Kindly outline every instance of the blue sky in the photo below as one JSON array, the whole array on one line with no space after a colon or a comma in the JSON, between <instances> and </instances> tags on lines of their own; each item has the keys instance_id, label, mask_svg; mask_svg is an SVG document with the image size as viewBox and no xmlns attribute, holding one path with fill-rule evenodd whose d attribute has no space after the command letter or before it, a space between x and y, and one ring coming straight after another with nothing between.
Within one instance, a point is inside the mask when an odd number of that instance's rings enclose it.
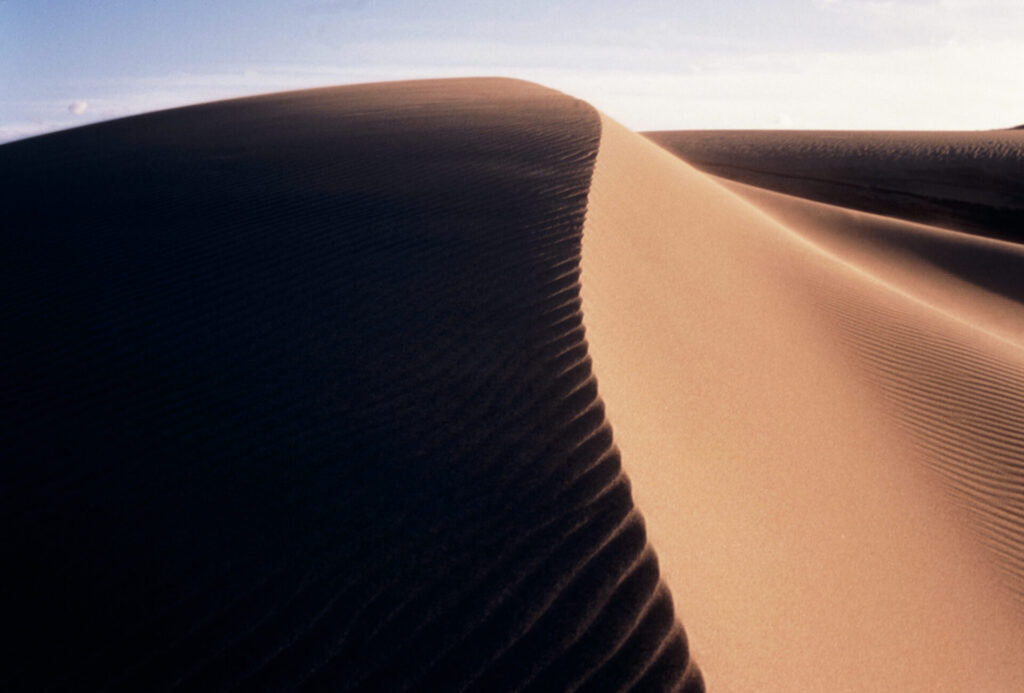
<instances>
[{"instance_id":1,"label":"blue sky","mask_svg":"<svg viewBox=\"0 0 1024 693\"><path fill-rule=\"evenodd\" d=\"M128 114L225 97L312 86L408 78L495 74L528 78L580 96L635 129L740 127L744 128L965 129L1014 125L1024 121L1024 0L656 0L564 2L456 0L203 0L0 0L0 141Z\"/></svg>"}]
</instances>

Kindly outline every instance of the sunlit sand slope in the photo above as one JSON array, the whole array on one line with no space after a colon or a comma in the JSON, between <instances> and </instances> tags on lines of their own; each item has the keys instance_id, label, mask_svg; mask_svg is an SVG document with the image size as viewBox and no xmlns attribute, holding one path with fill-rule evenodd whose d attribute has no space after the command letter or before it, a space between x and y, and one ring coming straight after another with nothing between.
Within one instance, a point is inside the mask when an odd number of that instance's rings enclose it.
<instances>
[{"instance_id":1,"label":"sunlit sand slope","mask_svg":"<svg viewBox=\"0 0 1024 693\"><path fill-rule=\"evenodd\" d=\"M1019 412L1024 383L1024 355L1013 336L1020 311L1011 277L1021 258L1016 247L883 220L752 202L644 139L605 119L584 230L582 290L584 321L598 381L630 479L695 654L713 691L1020 690L1024 685L1024 624L1019 610L1024 432Z\"/></svg>"},{"instance_id":2,"label":"sunlit sand slope","mask_svg":"<svg viewBox=\"0 0 1024 693\"><path fill-rule=\"evenodd\" d=\"M1024 130L995 130L970 132L703 131L673 131L646 133L650 138L705 171L737 181L832 204L1010 240L1024 241Z\"/></svg>"},{"instance_id":3,"label":"sunlit sand slope","mask_svg":"<svg viewBox=\"0 0 1024 693\"><path fill-rule=\"evenodd\" d=\"M1007 582L1024 606L1024 371L1021 367L1024 340L1024 246L843 209L733 183L731 188L806 238L914 300L916 308L875 301L868 303L848 295L833 305L849 338L894 406L894 413L926 453L926 460L943 476L954 499L970 510L980 537L992 550L1006 573ZM854 309L851 299L865 310Z\"/></svg>"},{"instance_id":4,"label":"sunlit sand slope","mask_svg":"<svg viewBox=\"0 0 1024 693\"><path fill-rule=\"evenodd\" d=\"M141 116L9 144L0 149L0 187L4 194L0 416L4 462L0 468L6 648L0 684L4 690L593 690L702 688L611 437L583 336L579 291L580 236L601 123L591 107L540 87L504 80L467 80L347 87L229 101Z\"/></svg>"}]
</instances>

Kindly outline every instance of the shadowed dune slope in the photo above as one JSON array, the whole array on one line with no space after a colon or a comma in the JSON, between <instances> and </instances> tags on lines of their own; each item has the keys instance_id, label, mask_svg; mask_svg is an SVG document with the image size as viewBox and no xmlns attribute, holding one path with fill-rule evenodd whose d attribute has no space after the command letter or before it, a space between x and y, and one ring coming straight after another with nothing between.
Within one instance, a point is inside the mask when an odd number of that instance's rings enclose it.
<instances>
[{"instance_id":1,"label":"shadowed dune slope","mask_svg":"<svg viewBox=\"0 0 1024 693\"><path fill-rule=\"evenodd\" d=\"M8 645L0 678L4 690L536 690L703 689L625 477L597 391L581 323L579 287L580 235L601 126L593 108L553 91L509 80L460 80L346 87L228 101L145 115L0 146L0 187L4 196L0 421L4 431L0 487L6 570L2 590Z\"/></svg>"},{"instance_id":2,"label":"shadowed dune slope","mask_svg":"<svg viewBox=\"0 0 1024 693\"><path fill-rule=\"evenodd\" d=\"M672 131L645 133L649 138L704 171L736 181L831 204L1013 241L1024 241L1024 132L1015 130L965 132L708 131Z\"/></svg>"},{"instance_id":3,"label":"shadowed dune slope","mask_svg":"<svg viewBox=\"0 0 1024 693\"><path fill-rule=\"evenodd\" d=\"M746 199L642 137L605 118L584 229L582 255L583 313L596 376L636 498L701 668L718 691L1007 691L1024 689L1024 617L1019 601L1024 550L1024 421L1020 416L1024 379L1024 354L1014 336L1021 309L1012 277L1020 263L1019 247L1008 244L764 194Z\"/></svg>"}]
</instances>

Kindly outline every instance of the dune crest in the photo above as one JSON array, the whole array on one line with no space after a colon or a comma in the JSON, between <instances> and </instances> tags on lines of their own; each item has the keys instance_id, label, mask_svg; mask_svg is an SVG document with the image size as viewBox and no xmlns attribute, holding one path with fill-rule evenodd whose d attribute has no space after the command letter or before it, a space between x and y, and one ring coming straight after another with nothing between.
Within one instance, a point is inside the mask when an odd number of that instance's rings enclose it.
<instances>
[{"instance_id":1,"label":"dune crest","mask_svg":"<svg viewBox=\"0 0 1024 693\"><path fill-rule=\"evenodd\" d=\"M990 358L999 353L1016 370L1016 349L997 339L960 335L947 318L822 247L655 145L605 118L584 231L582 288L584 319L598 382L623 458L694 651L715 690L1013 690L1024 685L1024 629L999 564L971 530L970 514L949 501L945 487L925 463L939 458L890 414L897 386L883 387L877 374L908 367L894 352L923 365L946 348L945 366L960 336ZM941 386L931 379L932 392L902 390L923 426L941 427ZM922 341L887 331L875 318L883 308L922 333L942 335L932 352L913 352ZM948 463L979 473L981 462L947 455ZM974 385L952 387L969 401ZM989 430L1017 425L995 420ZM948 447L948 431L935 437Z\"/></svg>"},{"instance_id":2,"label":"dune crest","mask_svg":"<svg viewBox=\"0 0 1024 693\"><path fill-rule=\"evenodd\" d=\"M670 131L646 133L647 137L705 171L733 180L827 203L1018 242L1024 240L1024 132L1012 130L956 132L734 131Z\"/></svg>"},{"instance_id":3,"label":"dune crest","mask_svg":"<svg viewBox=\"0 0 1024 693\"><path fill-rule=\"evenodd\" d=\"M703 690L621 464L590 368L580 315L578 248L601 123L592 107L557 92L511 79L467 79L351 86L277 94L163 111L0 146L0 187L9 195L4 228L0 414L6 460L0 471L0 510L7 567L2 602L8 629L17 634L0 677L4 690L332 690L336 691Z\"/></svg>"},{"instance_id":4,"label":"dune crest","mask_svg":"<svg viewBox=\"0 0 1024 693\"><path fill-rule=\"evenodd\" d=\"M10 195L3 244L0 417L8 462L0 468L1 531L9 562L2 605L16 639L0 681L11 690L659 690L723 691L1024 690L1024 350L1021 246L720 181L564 94L513 79L463 79L362 85L275 94L166 110L0 146L0 186ZM967 225L1010 221L1020 211L983 186L948 199L944 182L894 172L887 192L822 178L804 191L865 197L911 217L964 208ZM954 158L1019 162L1019 151L978 146L953 151ZM879 170L869 148L860 148L861 175ZM926 194L906 206L906 190L923 181ZM992 172L1012 198L1019 180Z\"/></svg>"},{"instance_id":5,"label":"dune crest","mask_svg":"<svg viewBox=\"0 0 1024 693\"><path fill-rule=\"evenodd\" d=\"M719 179L722 184L819 247L908 295L960 321L1013 344L1024 345L1024 290L1018 278L1024 274L1024 245L834 206L745 184Z\"/></svg>"}]
</instances>

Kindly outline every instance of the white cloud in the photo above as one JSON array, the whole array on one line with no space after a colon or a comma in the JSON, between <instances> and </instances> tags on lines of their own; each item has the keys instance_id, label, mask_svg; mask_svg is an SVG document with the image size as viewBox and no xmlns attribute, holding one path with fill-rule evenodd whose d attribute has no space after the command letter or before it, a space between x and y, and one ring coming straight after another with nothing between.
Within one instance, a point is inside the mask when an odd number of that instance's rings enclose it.
<instances>
[{"instance_id":1,"label":"white cloud","mask_svg":"<svg viewBox=\"0 0 1024 693\"><path fill-rule=\"evenodd\" d=\"M920 42L954 39L976 40L982 42L1010 40L1020 41L1024 33L1024 3L1019 0L845 0L840 6L837 2L834 6L851 25L861 30L889 37L892 41L904 45Z\"/></svg>"},{"instance_id":2,"label":"white cloud","mask_svg":"<svg viewBox=\"0 0 1024 693\"><path fill-rule=\"evenodd\" d=\"M1024 122L1024 91L1018 67L1022 48L1018 42L933 44L900 50L806 54L739 55L705 62L701 72L624 72L620 73L552 72L537 80L584 98L633 129L797 128L802 129L988 129Z\"/></svg>"},{"instance_id":3,"label":"white cloud","mask_svg":"<svg viewBox=\"0 0 1024 693\"><path fill-rule=\"evenodd\" d=\"M88 109L89 105L87 101L80 100L76 100L69 105L67 110L74 115L81 115Z\"/></svg>"},{"instance_id":4,"label":"white cloud","mask_svg":"<svg viewBox=\"0 0 1024 693\"><path fill-rule=\"evenodd\" d=\"M971 38L931 42L898 49L756 53L735 51L729 54L651 64L623 52L617 68L580 59L585 69L522 64L516 57L528 47L511 44L497 47L466 45L441 51L442 60L418 64L400 50L395 60L361 68L331 65L264 65L245 70L199 74L178 73L142 79L121 79L97 86L88 103L88 112L72 110L61 122L49 115L64 108L59 102L40 103L25 111L29 117L18 123L0 123L0 141L89 122L199 102L274 91L361 82L438 77L503 75L535 81L580 97L636 130L703 128L894 129L986 129L1024 122L1024 92L1019 66L1024 44L1024 34L1016 40L983 41ZM475 50L487 51L475 59Z\"/></svg>"}]
</instances>

